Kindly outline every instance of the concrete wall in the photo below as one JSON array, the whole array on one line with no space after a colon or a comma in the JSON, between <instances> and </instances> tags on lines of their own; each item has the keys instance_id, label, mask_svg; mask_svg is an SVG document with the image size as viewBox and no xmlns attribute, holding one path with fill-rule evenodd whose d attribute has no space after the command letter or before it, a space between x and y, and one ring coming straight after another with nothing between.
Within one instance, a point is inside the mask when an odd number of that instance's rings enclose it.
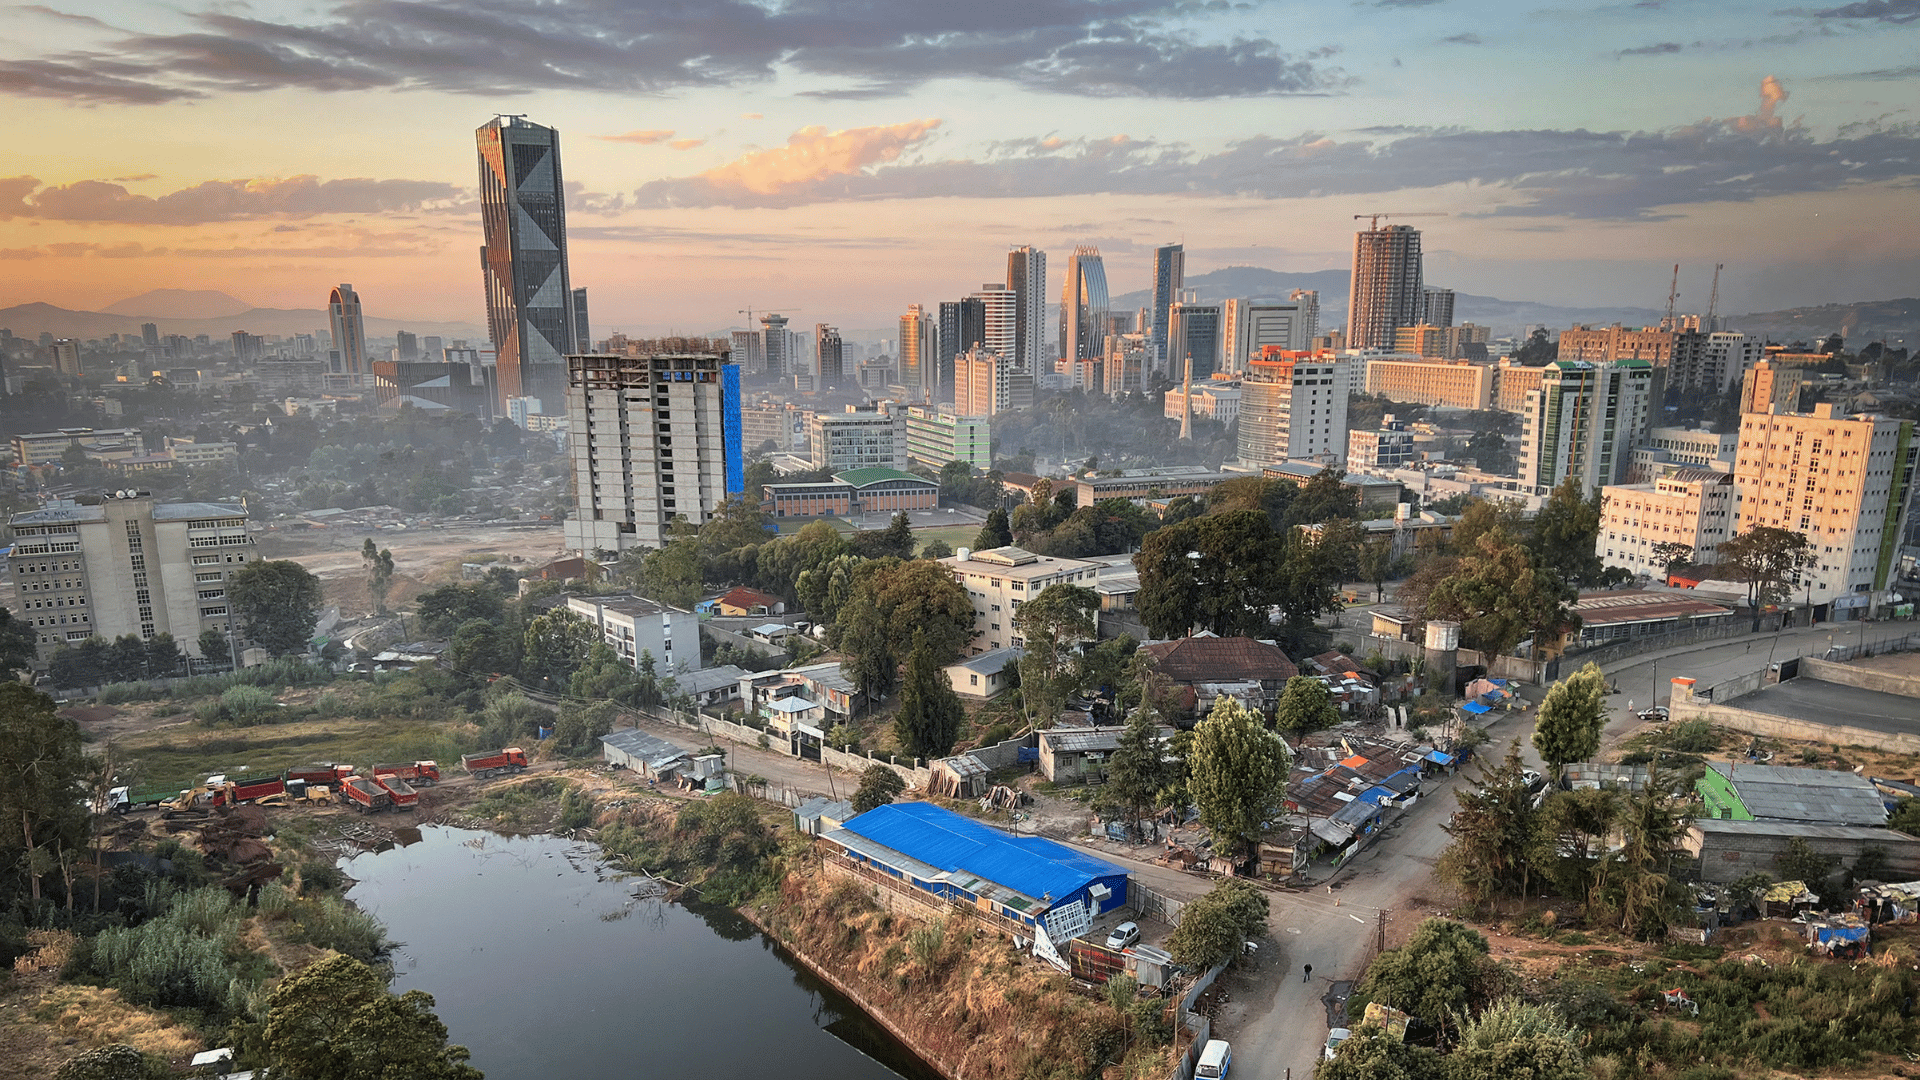
<instances>
[{"instance_id":1,"label":"concrete wall","mask_svg":"<svg viewBox=\"0 0 1920 1080\"><path fill-rule=\"evenodd\" d=\"M1619 640L1566 654L1562 659L1561 664L1574 664L1576 668L1591 660L1605 666L1621 658L1693 644L1749 636L1752 632L1752 617L1750 612L1736 610L1732 616L1713 620L1706 625L1671 633ZM1777 630L1780 614L1762 616L1761 633L1769 633Z\"/></svg>"},{"instance_id":2,"label":"concrete wall","mask_svg":"<svg viewBox=\"0 0 1920 1080\"><path fill-rule=\"evenodd\" d=\"M1789 848L1790 837L1714 834L1706 834L1698 830L1690 830L1684 845L1700 859L1701 881L1708 883L1729 883L1756 871L1777 873L1773 860ZM1894 839L1879 843L1869 840L1810 838L1804 838L1815 853L1840 857L1839 867L1852 867L1867 846L1879 846L1886 852L1887 862L1895 880L1913 880L1920 872L1920 841L1901 842Z\"/></svg>"},{"instance_id":3,"label":"concrete wall","mask_svg":"<svg viewBox=\"0 0 1920 1080\"><path fill-rule=\"evenodd\" d=\"M1904 754L1920 754L1920 736L1908 733L1887 733L1841 725L1828 725L1751 711L1721 704L1676 700L1671 704L1671 718L1678 721L1700 719L1716 725L1761 736L1843 745L1855 745Z\"/></svg>"},{"instance_id":4,"label":"concrete wall","mask_svg":"<svg viewBox=\"0 0 1920 1080\"><path fill-rule=\"evenodd\" d=\"M1912 698L1920 698L1920 677L1899 675L1894 673L1860 668L1841 663L1835 663L1811 657L1801 659L1799 670L1800 677Z\"/></svg>"},{"instance_id":5,"label":"concrete wall","mask_svg":"<svg viewBox=\"0 0 1920 1080\"><path fill-rule=\"evenodd\" d=\"M1551 676L1552 662L1511 656L1494 656L1490 658L1475 650L1462 648L1457 651L1457 663L1462 666L1485 666L1491 677L1504 678L1532 685L1546 685ZM1362 660L1376 650L1390 660L1419 660L1427 657L1423 642L1384 638L1370 635L1355 640L1355 658Z\"/></svg>"},{"instance_id":6,"label":"concrete wall","mask_svg":"<svg viewBox=\"0 0 1920 1080\"><path fill-rule=\"evenodd\" d=\"M910 759L904 763L867 752L848 753L828 747L822 747L822 763L838 769L858 774L873 764L885 765L901 776L910 786L924 791L930 789L931 777L930 767L916 764L919 759Z\"/></svg>"}]
</instances>

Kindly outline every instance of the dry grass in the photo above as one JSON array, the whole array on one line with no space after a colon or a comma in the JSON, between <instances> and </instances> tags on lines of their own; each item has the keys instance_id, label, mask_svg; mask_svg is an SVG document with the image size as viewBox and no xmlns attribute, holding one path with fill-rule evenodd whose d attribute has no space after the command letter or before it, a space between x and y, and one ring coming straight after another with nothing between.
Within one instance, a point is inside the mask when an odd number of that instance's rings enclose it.
<instances>
[{"instance_id":1,"label":"dry grass","mask_svg":"<svg viewBox=\"0 0 1920 1080\"><path fill-rule=\"evenodd\" d=\"M51 1027L53 1033L77 1040L87 1048L126 1042L146 1052L177 1060L206 1048L201 1038L163 1014L122 1001L118 990L65 984L45 993L31 1011L33 1018Z\"/></svg>"}]
</instances>

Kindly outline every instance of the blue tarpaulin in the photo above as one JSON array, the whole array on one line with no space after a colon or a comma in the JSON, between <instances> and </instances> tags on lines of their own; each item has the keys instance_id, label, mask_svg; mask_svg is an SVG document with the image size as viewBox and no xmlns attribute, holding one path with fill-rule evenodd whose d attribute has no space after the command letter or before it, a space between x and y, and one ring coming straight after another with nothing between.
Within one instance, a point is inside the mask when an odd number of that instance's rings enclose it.
<instances>
[{"instance_id":1,"label":"blue tarpaulin","mask_svg":"<svg viewBox=\"0 0 1920 1080\"><path fill-rule=\"evenodd\" d=\"M1453 763L1453 756L1437 750L1429 750L1426 755L1426 760L1442 765L1449 765Z\"/></svg>"},{"instance_id":2,"label":"blue tarpaulin","mask_svg":"<svg viewBox=\"0 0 1920 1080\"><path fill-rule=\"evenodd\" d=\"M1082 893L1090 884L1103 879L1119 879L1115 891L1123 891L1126 869L1042 837L1013 835L923 801L884 805L845 822L844 829L940 870L968 872L1037 900L1049 896L1058 903Z\"/></svg>"},{"instance_id":3,"label":"blue tarpaulin","mask_svg":"<svg viewBox=\"0 0 1920 1080\"><path fill-rule=\"evenodd\" d=\"M1460 707L1465 711L1477 715L1487 713L1491 711L1489 706L1476 702L1468 702Z\"/></svg>"},{"instance_id":4,"label":"blue tarpaulin","mask_svg":"<svg viewBox=\"0 0 1920 1080\"><path fill-rule=\"evenodd\" d=\"M1393 800L1399 794L1390 788L1383 786L1376 786L1357 796L1359 800L1370 803L1377 806Z\"/></svg>"},{"instance_id":5,"label":"blue tarpaulin","mask_svg":"<svg viewBox=\"0 0 1920 1080\"><path fill-rule=\"evenodd\" d=\"M1821 944L1846 943L1862 942L1868 939L1869 927L1830 926L1817 928L1817 941Z\"/></svg>"},{"instance_id":6,"label":"blue tarpaulin","mask_svg":"<svg viewBox=\"0 0 1920 1080\"><path fill-rule=\"evenodd\" d=\"M1037 747L1021 747L1017 749L1017 763L1026 763L1037 762L1039 759L1039 751Z\"/></svg>"}]
</instances>

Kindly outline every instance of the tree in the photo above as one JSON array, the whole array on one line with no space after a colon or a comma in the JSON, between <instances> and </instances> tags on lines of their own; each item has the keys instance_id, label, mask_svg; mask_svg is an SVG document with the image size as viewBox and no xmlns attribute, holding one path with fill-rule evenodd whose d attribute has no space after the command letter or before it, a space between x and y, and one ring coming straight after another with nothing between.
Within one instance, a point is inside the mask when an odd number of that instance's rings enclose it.
<instances>
[{"instance_id":1,"label":"tree","mask_svg":"<svg viewBox=\"0 0 1920 1080\"><path fill-rule=\"evenodd\" d=\"M1279 730L1295 735L1303 735L1337 725L1340 721L1339 709L1333 704L1328 687L1318 679L1307 676L1296 675L1288 681L1277 704L1275 725Z\"/></svg>"},{"instance_id":2,"label":"tree","mask_svg":"<svg viewBox=\"0 0 1920 1080\"><path fill-rule=\"evenodd\" d=\"M362 551L363 564L366 570L369 593L374 602L377 611L384 614L386 610L386 598L395 569L391 551L378 549L372 538L368 537L364 543Z\"/></svg>"},{"instance_id":3,"label":"tree","mask_svg":"<svg viewBox=\"0 0 1920 1080\"><path fill-rule=\"evenodd\" d=\"M461 626L475 619L496 623L502 619L504 612L503 594L489 583L449 584L420 594L415 601L419 624L423 633L433 637L449 637Z\"/></svg>"},{"instance_id":4,"label":"tree","mask_svg":"<svg viewBox=\"0 0 1920 1080\"><path fill-rule=\"evenodd\" d=\"M1079 688L1083 672L1079 649L1082 644L1095 636L1094 614L1099 608L1099 597L1092 589L1056 582L1017 608L1012 619L1015 632L1022 635L1025 651L1019 662L1023 699L1030 707L1030 714L1044 723L1051 723L1068 696Z\"/></svg>"},{"instance_id":5,"label":"tree","mask_svg":"<svg viewBox=\"0 0 1920 1080\"><path fill-rule=\"evenodd\" d=\"M1444 1080L1448 1075L1444 1059L1433 1048L1414 1045L1384 1033L1376 1026L1368 1025L1358 1029L1339 1046L1333 1058L1319 1060L1314 1073L1315 1080Z\"/></svg>"},{"instance_id":6,"label":"tree","mask_svg":"<svg viewBox=\"0 0 1920 1080\"><path fill-rule=\"evenodd\" d=\"M1324 469L1300 485L1287 506L1279 526L1322 524L1341 519L1357 519L1359 515L1359 489L1344 484L1345 472L1336 466Z\"/></svg>"},{"instance_id":7,"label":"tree","mask_svg":"<svg viewBox=\"0 0 1920 1080\"><path fill-rule=\"evenodd\" d=\"M1803 837L1791 837L1786 849L1774 857L1773 864L1780 881L1802 881L1816 894L1824 893L1828 878L1842 861L1838 856L1822 854L1813 850Z\"/></svg>"},{"instance_id":8,"label":"tree","mask_svg":"<svg viewBox=\"0 0 1920 1080\"><path fill-rule=\"evenodd\" d=\"M1623 844L1600 860L1588 908L1596 918L1618 917L1620 929L1644 941L1663 937L1689 898L1686 890L1673 871L1682 854L1684 806L1667 793L1668 780L1655 769L1643 789L1626 801L1617 817Z\"/></svg>"},{"instance_id":9,"label":"tree","mask_svg":"<svg viewBox=\"0 0 1920 1080\"><path fill-rule=\"evenodd\" d=\"M1620 808L1620 793L1610 790L1557 790L1548 797L1536 814L1529 858L1559 894L1584 904L1589 898L1606 838L1611 834Z\"/></svg>"},{"instance_id":10,"label":"tree","mask_svg":"<svg viewBox=\"0 0 1920 1080\"><path fill-rule=\"evenodd\" d=\"M1661 565L1666 575L1673 575L1691 564L1694 554L1694 549L1692 545L1674 541L1665 541L1653 544L1650 550L1653 561Z\"/></svg>"},{"instance_id":11,"label":"tree","mask_svg":"<svg viewBox=\"0 0 1920 1080\"><path fill-rule=\"evenodd\" d=\"M702 586L702 572L699 542L690 535L669 540L661 549L648 552L642 557L642 568L636 583L637 591L648 598L682 609L691 609L698 601Z\"/></svg>"},{"instance_id":12,"label":"tree","mask_svg":"<svg viewBox=\"0 0 1920 1080\"><path fill-rule=\"evenodd\" d=\"M1458 887L1467 898L1478 905L1499 896L1525 895L1531 866L1528 856L1534 818L1517 741L1513 741L1502 763L1488 770L1484 764L1472 790L1455 791L1460 806L1451 823L1442 827L1454 838L1442 854L1437 869L1441 877Z\"/></svg>"},{"instance_id":13,"label":"tree","mask_svg":"<svg viewBox=\"0 0 1920 1080\"><path fill-rule=\"evenodd\" d=\"M130 1044L118 1043L83 1052L63 1063L53 1076L53 1080L169 1080L175 1073L164 1059L147 1056Z\"/></svg>"},{"instance_id":14,"label":"tree","mask_svg":"<svg viewBox=\"0 0 1920 1080\"><path fill-rule=\"evenodd\" d=\"M1749 604L1753 612L1753 629L1758 632L1762 606L1783 602L1786 598L1789 582L1799 570L1811 567L1814 561L1813 549L1805 534L1768 526L1756 526L1718 544L1719 565L1726 567L1731 579L1747 583Z\"/></svg>"},{"instance_id":15,"label":"tree","mask_svg":"<svg viewBox=\"0 0 1920 1080\"><path fill-rule=\"evenodd\" d=\"M957 659L974 635L972 601L949 568L935 561L882 559L863 562L852 569L849 593L836 615L832 640L843 656L842 671L861 684L863 692L883 697L890 692L916 632L923 632L936 667L944 667Z\"/></svg>"},{"instance_id":16,"label":"tree","mask_svg":"<svg viewBox=\"0 0 1920 1080\"><path fill-rule=\"evenodd\" d=\"M1514 353L1514 358L1518 363L1526 366L1539 367L1544 366L1557 358L1558 352L1557 342L1550 340L1548 332L1545 328L1535 328L1529 337Z\"/></svg>"},{"instance_id":17,"label":"tree","mask_svg":"<svg viewBox=\"0 0 1920 1080\"><path fill-rule=\"evenodd\" d=\"M1562 629L1577 628L1579 619L1570 606L1577 597L1572 588L1534 567L1525 549L1512 541L1504 530L1497 528L1478 537L1475 550L1461 557L1450 574L1435 584L1425 599L1425 615L1431 619L1447 619L1461 622L1461 644L1492 655L1505 655L1527 636L1544 645Z\"/></svg>"},{"instance_id":18,"label":"tree","mask_svg":"<svg viewBox=\"0 0 1920 1080\"><path fill-rule=\"evenodd\" d=\"M952 557L955 553L953 548L943 540L935 539L926 543L919 552L919 558L929 560L936 560Z\"/></svg>"},{"instance_id":19,"label":"tree","mask_svg":"<svg viewBox=\"0 0 1920 1080\"><path fill-rule=\"evenodd\" d=\"M915 545L913 541L913 523L907 520L907 511L901 510L893 515L893 520L887 523L887 530L883 535L887 554L897 559L912 559Z\"/></svg>"},{"instance_id":20,"label":"tree","mask_svg":"<svg viewBox=\"0 0 1920 1080\"><path fill-rule=\"evenodd\" d=\"M82 804L90 766L81 749L81 733L74 722L57 715L51 698L16 681L0 682L0 865L26 866L31 900L39 901L42 870L58 863L49 857L59 850L80 848L86 835L86 812Z\"/></svg>"},{"instance_id":21,"label":"tree","mask_svg":"<svg viewBox=\"0 0 1920 1080\"><path fill-rule=\"evenodd\" d=\"M1563 1019L1558 1010L1549 1005L1530 1004L1511 996L1499 1000L1471 1019L1458 1015L1453 1018L1459 1031L1458 1043L1446 1060L1450 1080L1506 1080L1520 1076L1532 1080L1583 1080L1590 1075L1576 1043L1580 1033Z\"/></svg>"},{"instance_id":22,"label":"tree","mask_svg":"<svg viewBox=\"0 0 1920 1080\"><path fill-rule=\"evenodd\" d=\"M1322 613L1340 610L1340 587L1358 573L1358 554L1365 543L1364 529L1353 519L1337 518L1306 531L1289 529L1287 536L1293 541L1287 544L1279 568L1280 575L1273 600L1289 626L1297 630L1306 628Z\"/></svg>"},{"instance_id":23,"label":"tree","mask_svg":"<svg viewBox=\"0 0 1920 1080\"><path fill-rule=\"evenodd\" d=\"M1268 609L1280 601L1286 550L1265 513L1257 510L1234 510L1202 517L1180 525L1164 527L1147 535L1133 561L1141 579L1136 605L1150 633L1159 638L1183 637L1196 626L1222 636L1265 636L1270 625Z\"/></svg>"},{"instance_id":24,"label":"tree","mask_svg":"<svg viewBox=\"0 0 1920 1080\"><path fill-rule=\"evenodd\" d=\"M1127 828L1133 830L1142 816L1155 805L1159 793L1170 774L1154 711L1143 702L1132 714L1109 759L1106 792L1128 811Z\"/></svg>"},{"instance_id":25,"label":"tree","mask_svg":"<svg viewBox=\"0 0 1920 1080\"><path fill-rule=\"evenodd\" d=\"M305 651L317 620L323 596L318 578L296 563L289 561L264 561L249 564L235 572L229 579L228 592L232 608L240 616L246 639L276 656Z\"/></svg>"},{"instance_id":26,"label":"tree","mask_svg":"<svg viewBox=\"0 0 1920 1080\"><path fill-rule=\"evenodd\" d=\"M475 618L461 624L452 636L448 652L448 660L455 669L474 678L510 673L518 668L519 642L514 634L491 621Z\"/></svg>"},{"instance_id":27,"label":"tree","mask_svg":"<svg viewBox=\"0 0 1920 1080\"><path fill-rule=\"evenodd\" d=\"M1605 578L1606 568L1596 546L1602 518L1599 491L1585 497L1579 479L1570 477L1554 488L1536 516L1528 533L1527 544L1534 566L1557 581L1575 587L1600 585Z\"/></svg>"},{"instance_id":28,"label":"tree","mask_svg":"<svg viewBox=\"0 0 1920 1080\"><path fill-rule=\"evenodd\" d=\"M905 780L893 769L883 764L873 764L863 771L859 785L851 800L852 810L857 814L864 813L877 807L893 803L906 787Z\"/></svg>"},{"instance_id":29,"label":"tree","mask_svg":"<svg viewBox=\"0 0 1920 1080\"><path fill-rule=\"evenodd\" d=\"M1280 737L1266 729L1259 715L1229 697L1221 697L1194 730L1188 757L1190 774L1188 784L1201 821L1213 836L1216 849L1241 859L1251 854L1267 824L1283 816L1282 801L1292 761L1292 752Z\"/></svg>"},{"instance_id":30,"label":"tree","mask_svg":"<svg viewBox=\"0 0 1920 1080\"><path fill-rule=\"evenodd\" d=\"M217 629L209 628L201 632L196 642L200 657L205 660L214 661L231 661L230 643L227 633Z\"/></svg>"},{"instance_id":31,"label":"tree","mask_svg":"<svg viewBox=\"0 0 1920 1080\"><path fill-rule=\"evenodd\" d=\"M1499 475L1513 475L1515 468L1514 458L1503 437L1498 431L1486 430L1475 434L1466 444L1466 453L1473 458L1482 471Z\"/></svg>"},{"instance_id":32,"label":"tree","mask_svg":"<svg viewBox=\"0 0 1920 1080\"><path fill-rule=\"evenodd\" d=\"M1385 538L1376 538L1365 543L1357 552L1356 567L1359 578L1376 586L1376 603L1384 599L1384 584L1394 572L1396 561L1393 553L1392 540Z\"/></svg>"},{"instance_id":33,"label":"tree","mask_svg":"<svg viewBox=\"0 0 1920 1080\"><path fill-rule=\"evenodd\" d=\"M556 606L528 623L524 636L522 669L526 679L534 684L547 679L556 684L564 684L584 661L590 649L602 639L594 625L564 606Z\"/></svg>"},{"instance_id":34,"label":"tree","mask_svg":"<svg viewBox=\"0 0 1920 1080\"><path fill-rule=\"evenodd\" d=\"M168 677L178 671L183 666L183 655L177 642L170 633L161 632L145 643L145 670L152 677Z\"/></svg>"},{"instance_id":35,"label":"tree","mask_svg":"<svg viewBox=\"0 0 1920 1080\"><path fill-rule=\"evenodd\" d=\"M1602 732L1606 723L1605 700L1607 689L1606 677L1597 664L1589 662L1579 671L1555 684L1546 695L1538 712L1532 744L1555 774L1569 763L1591 760L1599 750Z\"/></svg>"},{"instance_id":36,"label":"tree","mask_svg":"<svg viewBox=\"0 0 1920 1080\"><path fill-rule=\"evenodd\" d=\"M988 515L975 540L975 550L984 550L1011 545L1013 541L1013 535L1010 527L1006 510L1002 507L995 507Z\"/></svg>"},{"instance_id":37,"label":"tree","mask_svg":"<svg viewBox=\"0 0 1920 1080\"><path fill-rule=\"evenodd\" d=\"M901 694L899 711L895 721L895 731L904 751L915 758L930 759L944 756L950 752L964 724L964 710L958 696L948 681L925 632L916 631L906 665L907 671Z\"/></svg>"},{"instance_id":38,"label":"tree","mask_svg":"<svg viewBox=\"0 0 1920 1080\"><path fill-rule=\"evenodd\" d=\"M273 1076L301 1080L481 1080L482 1074L467 1063L468 1050L447 1042L447 1028L433 1013L434 998L416 989L399 996L388 993L377 972L354 958L336 953L286 977L267 997L267 1017L257 1039L261 1058Z\"/></svg>"},{"instance_id":39,"label":"tree","mask_svg":"<svg viewBox=\"0 0 1920 1080\"><path fill-rule=\"evenodd\" d=\"M1180 923L1166 943L1176 962L1191 970L1205 971L1238 955L1244 941L1264 931L1270 903L1264 892L1250 882L1239 878L1227 878L1203 895L1189 902L1182 911Z\"/></svg>"},{"instance_id":40,"label":"tree","mask_svg":"<svg viewBox=\"0 0 1920 1080\"><path fill-rule=\"evenodd\" d=\"M17 672L26 668L36 655L36 636L32 627L24 620L16 619L10 609L0 607L0 670L8 673Z\"/></svg>"},{"instance_id":41,"label":"tree","mask_svg":"<svg viewBox=\"0 0 1920 1080\"><path fill-rule=\"evenodd\" d=\"M1405 945L1381 953L1371 964L1347 1001L1348 1015L1361 1016L1367 1003L1375 1002L1407 1012L1444 1033L1458 1028L1456 1020L1488 1001L1501 983L1499 968L1491 958L1488 943L1479 932L1463 924L1439 918L1429 918L1422 922Z\"/></svg>"}]
</instances>

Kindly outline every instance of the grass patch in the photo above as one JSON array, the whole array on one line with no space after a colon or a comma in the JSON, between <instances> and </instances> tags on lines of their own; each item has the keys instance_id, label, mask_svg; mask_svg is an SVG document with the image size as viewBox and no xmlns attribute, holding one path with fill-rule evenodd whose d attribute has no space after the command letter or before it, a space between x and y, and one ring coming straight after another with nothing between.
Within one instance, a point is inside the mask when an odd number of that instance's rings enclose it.
<instances>
[{"instance_id":1,"label":"grass patch","mask_svg":"<svg viewBox=\"0 0 1920 1080\"><path fill-rule=\"evenodd\" d=\"M239 773L276 772L314 760L347 762L366 767L377 761L428 759L456 765L461 754L476 749L475 736L443 723L339 718L246 728L210 730L178 726L128 736L119 743L121 758L137 762L141 785L189 787L214 772Z\"/></svg>"},{"instance_id":2,"label":"grass patch","mask_svg":"<svg viewBox=\"0 0 1920 1080\"><path fill-rule=\"evenodd\" d=\"M80 985L55 985L32 1006L30 1016L64 1036L90 1047L126 1042L145 1052L173 1059L185 1058L205 1048L196 1032L163 1013L128 1003L117 989Z\"/></svg>"},{"instance_id":3,"label":"grass patch","mask_svg":"<svg viewBox=\"0 0 1920 1080\"><path fill-rule=\"evenodd\" d=\"M917 546L916 550L935 540L944 541L950 548L972 547L979 534L981 525L975 524L944 526L911 530Z\"/></svg>"}]
</instances>

